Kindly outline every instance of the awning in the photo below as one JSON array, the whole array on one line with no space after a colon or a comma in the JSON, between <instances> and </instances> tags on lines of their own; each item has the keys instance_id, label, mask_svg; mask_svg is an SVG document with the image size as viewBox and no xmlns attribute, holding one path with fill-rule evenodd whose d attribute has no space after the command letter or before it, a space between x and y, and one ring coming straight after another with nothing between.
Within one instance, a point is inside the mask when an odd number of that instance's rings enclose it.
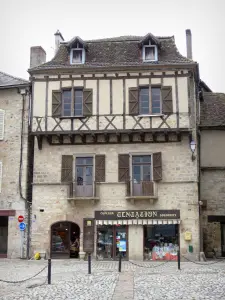
<instances>
[{"instance_id":1,"label":"awning","mask_svg":"<svg viewBox=\"0 0 225 300\"><path fill-rule=\"evenodd\" d=\"M176 224L180 224L180 219L169 219L161 220L153 219L155 220L149 219L130 219L126 220L96 220L96 225L159 225Z\"/></svg>"}]
</instances>

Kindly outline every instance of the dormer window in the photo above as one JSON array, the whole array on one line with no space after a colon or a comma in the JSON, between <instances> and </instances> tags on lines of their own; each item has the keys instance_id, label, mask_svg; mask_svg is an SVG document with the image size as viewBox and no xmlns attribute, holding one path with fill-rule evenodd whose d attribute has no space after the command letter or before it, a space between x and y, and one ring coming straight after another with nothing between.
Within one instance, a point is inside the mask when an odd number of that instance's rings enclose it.
<instances>
[{"instance_id":1,"label":"dormer window","mask_svg":"<svg viewBox=\"0 0 225 300\"><path fill-rule=\"evenodd\" d=\"M73 64L83 64L85 61L85 51L82 44L78 43L77 42L76 46L71 49L70 58L70 63Z\"/></svg>"},{"instance_id":2,"label":"dormer window","mask_svg":"<svg viewBox=\"0 0 225 300\"><path fill-rule=\"evenodd\" d=\"M142 49L143 53L142 52L143 56L143 60L144 62L157 61L158 59L158 54L157 47L156 45L152 45L150 39L149 42L144 45L143 46L143 51Z\"/></svg>"}]
</instances>

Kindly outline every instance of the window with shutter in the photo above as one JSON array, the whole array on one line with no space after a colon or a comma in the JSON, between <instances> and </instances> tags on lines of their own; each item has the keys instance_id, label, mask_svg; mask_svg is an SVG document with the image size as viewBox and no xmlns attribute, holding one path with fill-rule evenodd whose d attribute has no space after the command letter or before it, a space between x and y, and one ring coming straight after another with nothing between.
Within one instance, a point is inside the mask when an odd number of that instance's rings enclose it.
<instances>
[{"instance_id":1,"label":"window with shutter","mask_svg":"<svg viewBox=\"0 0 225 300\"><path fill-rule=\"evenodd\" d=\"M105 182L105 155L96 155L95 158L95 181L98 182Z\"/></svg>"},{"instance_id":2,"label":"window with shutter","mask_svg":"<svg viewBox=\"0 0 225 300\"><path fill-rule=\"evenodd\" d=\"M158 153L153 153L153 179L154 181L158 181L162 180L162 157L161 152L156 152Z\"/></svg>"},{"instance_id":3,"label":"window with shutter","mask_svg":"<svg viewBox=\"0 0 225 300\"><path fill-rule=\"evenodd\" d=\"M2 162L0 162L0 194L1 192L2 188L1 190L2 184Z\"/></svg>"},{"instance_id":4,"label":"window with shutter","mask_svg":"<svg viewBox=\"0 0 225 300\"><path fill-rule=\"evenodd\" d=\"M52 91L52 116L55 117L61 117L62 115L62 95L61 91Z\"/></svg>"},{"instance_id":5,"label":"window with shutter","mask_svg":"<svg viewBox=\"0 0 225 300\"><path fill-rule=\"evenodd\" d=\"M162 113L164 114L168 114L173 113L173 109L172 92L172 87L170 86L164 86L164 88L163 86L161 90L162 98Z\"/></svg>"},{"instance_id":6,"label":"window with shutter","mask_svg":"<svg viewBox=\"0 0 225 300\"><path fill-rule=\"evenodd\" d=\"M62 155L61 175L61 182L72 182L73 180L73 156L71 155Z\"/></svg>"},{"instance_id":7,"label":"window with shutter","mask_svg":"<svg viewBox=\"0 0 225 300\"><path fill-rule=\"evenodd\" d=\"M4 123L5 119L4 121L5 117L5 111L0 109L0 140L3 140L4 138Z\"/></svg>"},{"instance_id":8,"label":"window with shutter","mask_svg":"<svg viewBox=\"0 0 225 300\"><path fill-rule=\"evenodd\" d=\"M129 154L120 154L118 157L118 178L119 182L128 182L130 180L129 169Z\"/></svg>"}]
</instances>

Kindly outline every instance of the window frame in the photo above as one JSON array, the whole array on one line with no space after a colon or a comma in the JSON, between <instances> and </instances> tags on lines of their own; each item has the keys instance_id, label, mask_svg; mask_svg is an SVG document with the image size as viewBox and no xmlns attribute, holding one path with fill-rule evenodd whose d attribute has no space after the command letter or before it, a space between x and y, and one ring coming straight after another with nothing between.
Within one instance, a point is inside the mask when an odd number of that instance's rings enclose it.
<instances>
[{"instance_id":1,"label":"window frame","mask_svg":"<svg viewBox=\"0 0 225 300\"><path fill-rule=\"evenodd\" d=\"M70 53L70 64L75 65L84 64L85 62L85 51L84 47L80 48L82 47L79 47L79 43L77 43L76 47L71 48ZM73 51L82 51L82 57L81 62L73 62Z\"/></svg>"},{"instance_id":2,"label":"window frame","mask_svg":"<svg viewBox=\"0 0 225 300\"><path fill-rule=\"evenodd\" d=\"M0 163L0 195L2 191L2 187L3 175L3 164L1 160Z\"/></svg>"},{"instance_id":3,"label":"window frame","mask_svg":"<svg viewBox=\"0 0 225 300\"><path fill-rule=\"evenodd\" d=\"M158 48L157 46L152 44L150 40L149 41L148 45L143 45L142 50L142 56L143 62L149 62L158 61ZM153 48L155 49L155 53L154 57L155 55L154 59L146 59L145 50L147 48Z\"/></svg>"},{"instance_id":4,"label":"window frame","mask_svg":"<svg viewBox=\"0 0 225 300\"><path fill-rule=\"evenodd\" d=\"M61 118L80 118L84 117L83 112L83 97L84 87L82 86L78 86L74 87L62 87L61 92L62 96L62 113ZM66 91L70 91L71 93L71 115L69 116L65 116L64 113L64 101L63 92ZM81 90L82 92L82 114L80 115L75 115L75 90Z\"/></svg>"},{"instance_id":5,"label":"window frame","mask_svg":"<svg viewBox=\"0 0 225 300\"><path fill-rule=\"evenodd\" d=\"M138 165L141 166L142 172L142 174L139 175L143 175L143 167L145 165L150 166L150 180L148 181L153 181L153 155L151 154L141 154L137 153L139 154L132 154L131 157L131 164L132 168L130 173L132 173L131 179L132 177L132 183L135 183L133 182L134 180L133 167L134 165ZM146 156L150 156L150 162L146 162L145 164L144 162L138 163L133 163L133 158L136 157L140 157L142 158ZM142 182L146 180L140 179L141 183Z\"/></svg>"},{"instance_id":6,"label":"window frame","mask_svg":"<svg viewBox=\"0 0 225 300\"><path fill-rule=\"evenodd\" d=\"M73 157L73 182L77 182L76 165L77 167L76 163L76 159L79 158L92 158L93 162L92 166L93 170L92 171L92 180L94 185L95 179L95 154L91 153L87 153L85 154L74 154Z\"/></svg>"},{"instance_id":7,"label":"window frame","mask_svg":"<svg viewBox=\"0 0 225 300\"><path fill-rule=\"evenodd\" d=\"M78 180L77 173L77 167L84 167L82 168L90 167L91 165L92 169L92 186L94 183L94 157L92 156L87 155L83 156L77 156L77 154L74 160L74 167L75 171L74 178L74 183L75 181L77 185L78 183L77 178ZM77 164L77 159L79 158L83 159L90 158L92 159L92 164ZM85 181L82 182L86 183L86 179ZM85 171L85 176L87 175ZM84 186L87 184L83 184Z\"/></svg>"},{"instance_id":8,"label":"window frame","mask_svg":"<svg viewBox=\"0 0 225 300\"><path fill-rule=\"evenodd\" d=\"M5 137L5 110L1 109L0 108L0 112L1 112L3 117L2 118L3 122L2 120L2 132L0 132L0 141L3 141Z\"/></svg>"},{"instance_id":9,"label":"window frame","mask_svg":"<svg viewBox=\"0 0 225 300\"><path fill-rule=\"evenodd\" d=\"M138 89L138 93L139 109L139 116L157 116L162 115L162 86L160 85L150 85L152 86L146 85L139 85ZM148 103L149 101L149 109L148 113L141 113L141 107L140 90L145 88L148 88L149 92L148 94L149 98ZM156 113L153 113L152 110L152 89L153 89L156 88L160 89L160 112Z\"/></svg>"}]
</instances>

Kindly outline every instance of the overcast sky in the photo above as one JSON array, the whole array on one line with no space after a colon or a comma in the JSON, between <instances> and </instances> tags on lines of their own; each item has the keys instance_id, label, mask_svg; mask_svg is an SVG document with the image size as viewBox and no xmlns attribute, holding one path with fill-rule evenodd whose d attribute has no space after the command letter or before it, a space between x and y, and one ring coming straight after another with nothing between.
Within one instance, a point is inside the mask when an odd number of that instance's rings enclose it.
<instances>
[{"instance_id":1,"label":"overcast sky","mask_svg":"<svg viewBox=\"0 0 225 300\"><path fill-rule=\"evenodd\" d=\"M200 65L200 76L214 92L225 92L225 83L223 71L225 67L225 20L224 16L225 6L225 0L139 0L135 1L119 0L105 1L99 0L0 0L0 70L23 78L28 79L29 57L30 46L41 46L47 51L47 60L52 59L54 52L54 34L58 28L63 35L65 40L69 40L74 36L79 36L83 39L91 39L127 35L144 35L150 32L155 35L174 35L178 50L186 56L186 44L185 29L191 29L193 38L193 57Z\"/></svg>"}]
</instances>

